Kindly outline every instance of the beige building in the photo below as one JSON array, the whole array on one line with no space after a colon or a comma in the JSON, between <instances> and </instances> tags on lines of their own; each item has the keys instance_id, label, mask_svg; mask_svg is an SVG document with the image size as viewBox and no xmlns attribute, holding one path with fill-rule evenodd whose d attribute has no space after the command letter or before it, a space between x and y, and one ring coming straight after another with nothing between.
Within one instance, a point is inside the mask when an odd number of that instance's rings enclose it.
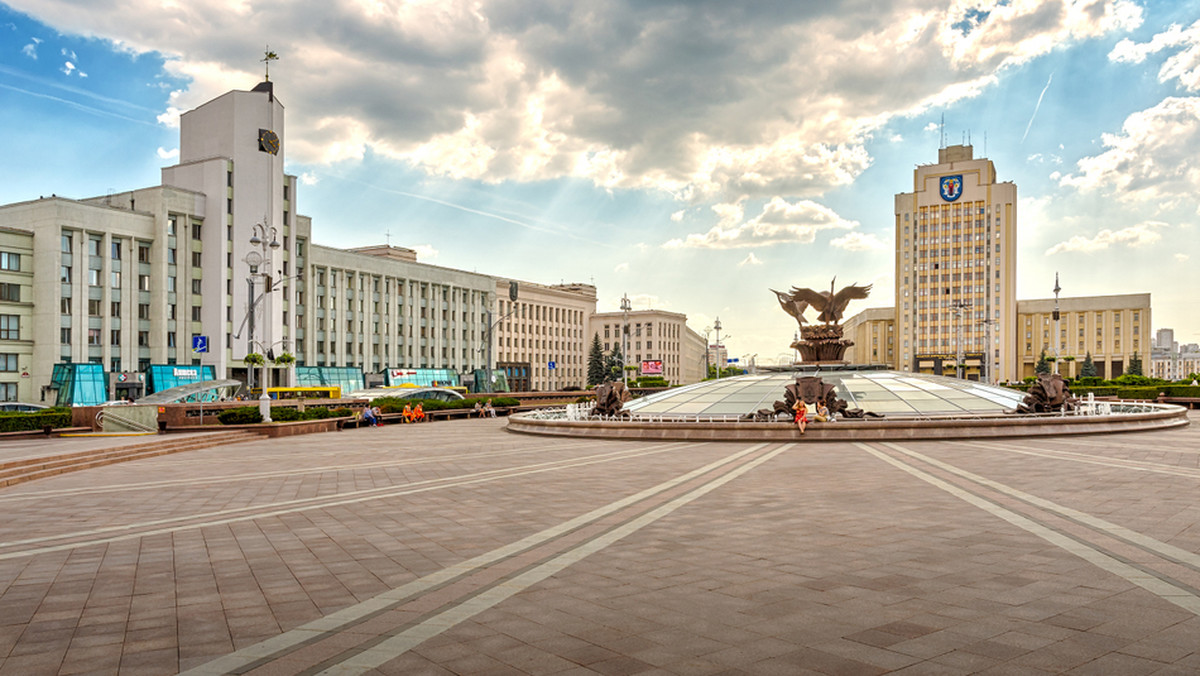
<instances>
[{"instance_id":1,"label":"beige building","mask_svg":"<svg viewBox=\"0 0 1200 676\"><path fill-rule=\"evenodd\" d=\"M319 366L357 366L368 372L379 372L388 367L433 368L465 373L485 366L484 322L495 292L495 281L490 276L418 263L415 251L393 246L376 246L345 250L315 245L311 247L312 260L305 274L310 306L304 314L304 335L312 338L297 342L297 357L303 364Z\"/></svg>"},{"instance_id":2,"label":"beige building","mask_svg":"<svg viewBox=\"0 0 1200 676\"><path fill-rule=\"evenodd\" d=\"M1144 375L1150 375L1152 343L1150 293L1058 299L1059 319L1054 321L1055 299L1026 300L1018 303L1017 323L1019 334L1017 357L1020 368L1018 380L1035 375L1034 367L1043 349L1048 357L1056 357L1057 371L1068 377L1077 377L1087 354L1091 355L1099 378L1116 378L1128 370L1131 354L1140 354Z\"/></svg>"},{"instance_id":3,"label":"beige building","mask_svg":"<svg viewBox=\"0 0 1200 676\"><path fill-rule=\"evenodd\" d=\"M843 338L854 342L854 345L847 349L844 359L853 364L885 364L891 366L896 364L895 337L894 333L895 321L895 309L890 308L869 308L855 315L843 323Z\"/></svg>"},{"instance_id":4,"label":"beige building","mask_svg":"<svg viewBox=\"0 0 1200 676\"><path fill-rule=\"evenodd\" d=\"M495 368L504 373L512 390L560 390L566 387L585 388L587 377L587 348L590 344L589 319L596 309L596 288L589 284L561 284L548 286L526 281L497 278L494 283L495 303L494 307L495 339L493 346ZM515 282L517 290L517 301L510 300L510 288Z\"/></svg>"},{"instance_id":5,"label":"beige building","mask_svg":"<svg viewBox=\"0 0 1200 676\"><path fill-rule=\"evenodd\" d=\"M698 361L697 355L691 352L695 343L694 333L686 327L687 315L660 310L637 310L626 313L622 312L595 313L591 316L585 342L590 345L591 336L598 334L606 352L610 352L615 346L621 346L627 365L639 367L638 373L642 373L643 362L662 362L662 374L672 385L695 381L684 380L685 373L694 373L695 364L688 364L689 360ZM622 345L622 329L629 326L625 341Z\"/></svg>"},{"instance_id":6,"label":"beige building","mask_svg":"<svg viewBox=\"0 0 1200 676\"><path fill-rule=\"evenodd\" d=\"M707 376L707 363L706 358L707 346L705 337L685 326L682 334L680 363L681 367L681 378L678 384L688 384L703 381Z\"/></svg>"},{"instance_id":7,"label":"beige building","mask_svg":"<svg viewBox=\"0 0 1200 676\"><path fill-rule=\"evenodd\" d=\"M1017 194L1015 183L998 181L992 161L974 158L972 145L957 145L939 149L938 164L920 166L914 171L912 192L895 195L896 342L896 367L902 370L942 373L943 364L955 360L960 326L967 367L977 372L987 353L997 380L1012 379L1017 376L1016 327L1006 319L1016 317L1016 262Z\"/></svg>"}]
</instances>

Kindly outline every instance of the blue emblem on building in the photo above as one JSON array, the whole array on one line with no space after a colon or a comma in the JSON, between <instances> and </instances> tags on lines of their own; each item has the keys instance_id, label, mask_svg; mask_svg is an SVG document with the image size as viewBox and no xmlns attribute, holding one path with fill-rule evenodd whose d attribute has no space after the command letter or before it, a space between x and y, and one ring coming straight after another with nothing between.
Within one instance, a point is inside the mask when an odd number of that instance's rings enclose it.
<instances>
[{"instance_id":1,"label":"blue emblem on building","mask_svg":"<svg viewBox=\"0 0 1200 676\"><path fill-rule=\"evenodd\" d=\"M944 201L952 202L957 200L962 195L963 189L963 175L954 175L941 177L940 182L940 195Z\"/></svg>"}]
</instances>

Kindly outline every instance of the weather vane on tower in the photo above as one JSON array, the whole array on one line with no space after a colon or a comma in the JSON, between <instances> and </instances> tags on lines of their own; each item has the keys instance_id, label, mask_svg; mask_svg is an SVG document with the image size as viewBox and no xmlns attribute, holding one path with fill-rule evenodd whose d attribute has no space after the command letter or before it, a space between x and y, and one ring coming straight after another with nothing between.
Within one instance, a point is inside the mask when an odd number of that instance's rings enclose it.
<instances>
[{"instance_id":1,"label":"weather vane on tower","mask_svg":"<svg viewBox=\"0 0 1200 676\"><path fill-rule=\"evenodd\" d=\"M269 45L266 45L265 56L261 61L265 63L265 81L269 81L269 65L271 61L278 60L279 58L277 54L269 49Z\"/></svg>"}]
</instances>

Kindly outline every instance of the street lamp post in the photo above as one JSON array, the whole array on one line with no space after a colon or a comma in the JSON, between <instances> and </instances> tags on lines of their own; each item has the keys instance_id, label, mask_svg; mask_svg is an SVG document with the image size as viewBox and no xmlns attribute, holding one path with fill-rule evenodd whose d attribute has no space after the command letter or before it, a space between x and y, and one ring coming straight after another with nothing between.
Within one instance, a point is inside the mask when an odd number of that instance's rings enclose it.
<instances>
[{"instance_id":1,"label":"street lamp post","mask_svg":"<svg viewBox=\"0 0 1200 676\"><path fill-rule=\"evenodd\" d=\"M1053 342L1055 358L1052 373L1059 374L1059 369L1058 365L1060 354L1060 322L1059 299L1059 294L1061 290L1059 283L1059 276L1056 271L1056 279L1055 286L1053 290L1055 294L1055 302L1053 314L1054 324L1054 329Z\"/></svg>"},{"instance_id":2,"label":"street lamp post","mask_svg":"<svg viewBox=\"0 0 1200 676\"><path fill-rule=\"evenodd\" d=\"M626 293L621 300L620 307L623 312L622 349L622 360L621 362L622 374L625 385L628 386L628 370L627 370L630 339L629 314L632 308L631 302Z\"/></svg>"},{"instance_id":3,"label":"street lamp post","mask_svg":"<svg viewBox=\"0 0 1200 676\"><path fill-rule=\"evenodd\" d=\"M710 334L712 331L712 327L706 327L704 330L705 341L704 360L705 367L702 379L703 380L707 379L710 367L711 367L710 360L710 352L711 344L709 338Z\"/></svg>"},{"instance_id":4,"label":"street lamp post","mask_svg":"<svg viewBox=\"0 0 1200 676\"><path fill-rule=\"evenodd\" d=\"M716 343L717 379L721 379L721 369L722 371L720 352L721 343L720 339L721 323L718 316L714 322L714 329L716 333Z\"/></svg>"},{"instance_id":5,"label":"street lamp post","mask_svg":"<svg viewBox=\"0 0 1200 676\"><path fill-rule=\"evenodd\" d=\"M964 358L963 333L963 316L964 310L970 308L971 304L958 299L952 306L957 320L956 333L956 378L963 379L965 374L963 362Z\"/></svg>"},{"instance_id":6,"label":"street lamp post","mask_svg":"<svg viewBox=\"0 0 1200 676\"><path fill-rule=\"evenodd\" d=\"M252 353L256 342L261 345L273 338L269 324L266 332L267 341L256 341L254 337L255 330L254 313L254 278L261 275L264 279L264 298L272 289L271 275L273 251L280 248L276 228L262 223L255 223L252 228L252 235L249 241L251 246L258 248L262 251L249 250L244 260L248 264L250 272L248 277L249 295L247 301L250 309L249 317L247 353ZM270 399L266 391L268 384L265 358L264 354L262 379L260 385L259 409L264 422L271 422L270 411ZM247 373L248 386L253 388L253 366L248 364ZM266 272L260 272L259 268L264 262L267 266ZM265 315L269 320L271 316L268 305Z\"/></svg>"}]
</instances>

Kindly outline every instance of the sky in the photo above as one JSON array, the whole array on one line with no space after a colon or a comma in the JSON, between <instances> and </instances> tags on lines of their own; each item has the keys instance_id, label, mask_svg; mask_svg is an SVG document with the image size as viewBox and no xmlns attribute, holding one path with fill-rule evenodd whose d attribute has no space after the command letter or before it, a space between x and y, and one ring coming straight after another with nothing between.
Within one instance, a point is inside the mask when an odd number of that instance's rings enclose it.
<instances>
[{"instance_id":1,"label":"sky","mask_svg":"<svg viewBox=\"0 0 1200 676\"><path fill-rule=\"evenodd\" d=\"M1172 327L1180 343L1200 342L1200 0L950 0L729 2L725 0L593 0L571 3L543 0L214 0L186 3L152 0L7 0L0 10L0 205L52 194L80 198L160 184L160 170L178 159L178 114L232 89L248 90L262 79L264 50L279 54L269 73L286 115L285 170L301 178L296 211L312 217L315 243L343 247L386 243L414 248L424 262L543 283L595 283L600 311L616 310L626 293L635 307L683 312L701 335L719 317L729 355L768 364L788 358L796 322L781 311L770 289L873 283L870 299L852 302L846 314L894 304L894 194L911 190L914 167L936 162L939 145L969 142L1018 188L1018 299L1050 298L1058 272L1063 296L1151 293L1153 329Z\"/></svg>"}]
</instances>

